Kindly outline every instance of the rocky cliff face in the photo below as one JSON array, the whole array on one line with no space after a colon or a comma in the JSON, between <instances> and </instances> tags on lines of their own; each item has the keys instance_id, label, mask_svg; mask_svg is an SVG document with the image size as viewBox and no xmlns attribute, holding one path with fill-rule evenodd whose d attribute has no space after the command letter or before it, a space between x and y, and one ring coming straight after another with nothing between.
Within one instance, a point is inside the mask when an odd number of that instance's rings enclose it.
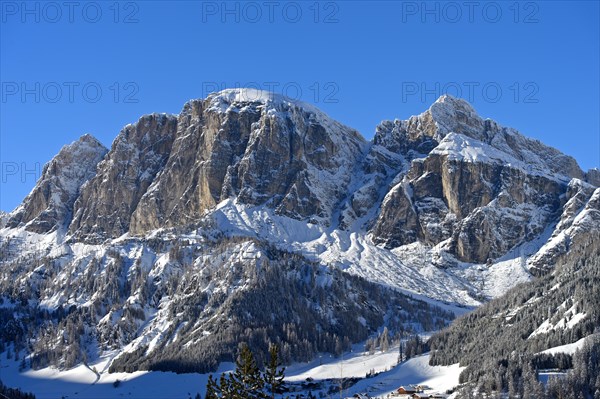
<instances>
[{"instance_id":1,"label":"rocky cliff face","mask_svg":"<svg viewBox=\"0 0 600 399\"><path fill-rule=\"evenodd\" d=\"M574 159L536 141L525 137L512 129L504 128L489 120L482 120L465 101L442 96L427 112L406 122L395 122L395 128L384 129L391 124L386 122L380 130L386 132L386 137L376 137L377 141L399 143L391 149L403 153L424 151L423 157L413 159L406 173L399 173L382 203L379 215L371 231L374 241L392 248L418 241L431 245L442 244L449 252L462 261L480 263L500 257L519 244L533 239L552 223L560 209L569 178L582 178L583 174ZM410 144L415 142L419 144L416 148Z\"/></svg>"},{"instance_id":2,"label":"rocky cliff face","mask_svg":"<svg viewBox=\"0 0 600 399\"><path fill-rule=\"evenodd\" d=\"M262 92L247 90L229 90L187 103L179 116L153 114L142 117L136 124L126 126L116 139L110 151L98 166L98 172L82 189L74 205L74 216L69 228L70 239L98 243L125 233L142 234L157 228L184 225L196 221L207 211L226 198L235 197L239 202L250 205L266 205L276 210L278 214L325 225L331 224L333 214L346 194L354 165L362 156L366 143L357 132L334 121L312 106ZM38 206L35 200L30 206Z\"/></svg>"},{"instance_id":3,"label":"rocky cliff face","mask_svg":"<svg viewBox=\"0 0 600 399\"><path fill-rule=\"evenodd\" d=\"M578 179L574 179L569 183L566 195L566 202L563 207L561 216L550 238L538 252L528 262L531 270L537 274L546 272L552 269L557 260L567 254L574 243L582 243L591 241L590 237L597 235L600 224L600 188L597 188Z\"/></svg>"},{"instance_id":4,"label":"rocky cliff face","mask_svg":"<svg viewBox=\"0 0 600 399\"><path fill-rule=\"evenodd\" d=\"M17 227L24 224L29 232L46 233L68 226L71 220L74 201L79 197L81 186L95 175L97 165L108 151L102 144L90 135L84 135L77 141L64 147L60 151L43 169L42 176L31 193L26 197L21 205L10 214L6 223L6 227Z\"/></svg>"},{"instance_id":5,"label":"rocky cliff face","mask_svg":"<svg viewBox=\"0 0 600 399\"><path fill-rule=\"evenodd\" d=\"M196 220L206 211L225 199L235 196L240 203L252 205L266 205L275 209L278 214L315 223L330 224L332 214L346 193L353 166L361 156L365 142L357 132L334 121L313 107L266 93L246 90L230 90L187 103L179 117L177 134L172 153L164 169L142 199L132 218L132 233L140 234L159 227L184 224Z\"/></svg>"},{"instance_id":6,"label":"rocky cliff face","mask_svg":"<svg viewBox=\"0 0 600 399\"><path fill-rule=\"evenodd\" d=\"M5 211L0 211L0 229L4 227L8 219L8 213L4 212Z\"/></svg>"},{"instance_id":7,"label":"rocky cliff face","mask_svg":"<svg viewBox=\"0 0 600 399\"><path fill-rule=\"evenodd\" d=\"M74 207L74 217L68 232L76 239L91 242L119 236L128 232L131 215L137 207L138 203L168 158L175 135L177 124L176 117L163 114L153 114L142 117L136 124L126 126L116 138L110 151L99 165L97 175L83 187Z\"/></svg>"}]
</instances>

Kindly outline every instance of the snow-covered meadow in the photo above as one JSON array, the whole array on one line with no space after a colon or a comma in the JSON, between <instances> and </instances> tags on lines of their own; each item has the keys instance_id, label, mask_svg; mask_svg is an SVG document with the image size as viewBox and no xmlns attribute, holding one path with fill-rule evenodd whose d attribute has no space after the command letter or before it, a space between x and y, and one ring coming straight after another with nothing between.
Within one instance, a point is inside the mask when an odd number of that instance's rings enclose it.
<instances>
[{"instance_id":1,"label":"snow-covered meadow","mask_svg":"<svg viewBox=\"0 0 600 399\"><path fill-rule=\"evenodd\" d=\"M54 368L48 368L19 372L19 361L7 359L5 352L1 357L0 379L8 386L17 387L35 394L37 399L100 399L117 398L140 399L182 399L193 398L198 393L204 396L208 374L180 374L165 372L108 373L108 368L113 354L108 354L87 366L81 365L69 370L60 371ZM293 394L307 394L308 390L302 388L301 383L307 381L335 380L341 378L361 378L358 382L343 392L343 397L351 397L357 393L367 393L372 397L386 396L402 385L418 384L428 386L432 392L443 392L456 386L462 369L457 365L444 367L438 366L429 366L429 355L425 354L397 364L398 356L397 348L392 348L388 351L369 354L361 351L361 345L355 345L353 351L338 358L324 354L311 362L303 364L297 363L286 368L286 380L296 389ZM227 363L221 365L216 375L233 370L234 364ZM364 378L369 371L375 371L376 377ZM335 382L331 381L322 385L324 389Z\"/></svg>"}]
</instances>

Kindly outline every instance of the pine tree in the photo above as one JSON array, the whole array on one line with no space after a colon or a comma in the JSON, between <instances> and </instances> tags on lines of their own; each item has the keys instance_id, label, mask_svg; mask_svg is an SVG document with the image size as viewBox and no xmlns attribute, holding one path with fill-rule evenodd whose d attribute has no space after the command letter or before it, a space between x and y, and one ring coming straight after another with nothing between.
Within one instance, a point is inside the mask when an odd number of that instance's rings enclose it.
<instances>
[{"instance_id":1,"label":"pine tree","mask_svg":"<svg viewBox=\"0 0 600 399\"><path fill-rule=\"evenodd\" d=\"M263 378L265 383L269 388L271 395L271 399L274 399L276 393L280 393L284 385L284 378L285 368L281 366L279 359L279 350L277 345L272 344L269 349L269 353L270 357L269 362L263 374Z\"/></svg>"},{"instance_id":2,"label":"pine tree","mask_svg":"<svg viewBox=\"0 0 600 399\"><path fill-rule=\"evenodd\" d=\"M229 377L223 373L220 378L219 387L220 398L225 399L231 399L243 397L240 392L236 392L231 380L232 380L232 373L228 373Z\"/></svg>"},{"instance_id":3,"label":"pine tree","mask_svg":"<svg viewBox=\"0 0 600 399\"><path fill-rule=\"evenodd\" d=\"M208 399L218 399L219 397L218 392L220 391L219 387L211 374L208 379L206 390L206 394L205 398Z\"/></svg>"},{"instance_id":4,"label":"pine tree","mask_svg":"<svg viewBox=\"0 0 600 399\"><path fill-rule=\"evenodd\" d=\"M231 387L233 391L233 399L242 398L246 399L263 398L263 393L264 382L263 380L255 359L247 344L243 343L240 347L240 353L236 362L236 370L230 377ZM222 385L220 389L224 389Z\"/></svg>"},{"instance_id":5,"label":"pine tree","mask_svg":"<svg viewBox=\"0 0 600 399\"><path fill-rule=\"evenodd\" d=\"M398 364L400 364L403 360L404 356L403 352L403 348L404 344L401 338L400 337L399 347L399 351Z\"/></svg>"},{"instance_id":6,"label":"pine tree","mask_svg":"<svg viewBox=\"0 0 600 399\"><path fill-rule=\"evenodd\" d=\"M260 372L255 359L249 348L245 343L240 346L240 352L236 364L236 370L232 373L222 373L218 383L217 383L211 374L207 383L205 399L274 399L275 395L283 391L285 374L285 368L281 366L279 359L279 348L275 345L271 345L269 349L270 357L269 361L263 373ZM269 389L270 395L264 392L265 387Z\"/></svg>"}]
</instances>

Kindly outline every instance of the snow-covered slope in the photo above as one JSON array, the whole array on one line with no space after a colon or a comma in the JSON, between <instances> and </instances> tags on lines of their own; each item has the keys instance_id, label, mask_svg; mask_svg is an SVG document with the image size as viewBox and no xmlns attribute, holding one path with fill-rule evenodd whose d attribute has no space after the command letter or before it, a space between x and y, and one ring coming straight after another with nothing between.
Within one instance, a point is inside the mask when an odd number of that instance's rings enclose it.
<instances>
[{"instance_id":1,"label":"snow-covered slope","mask_svg":"<svg viewBox=\"0 0 600 399\"><path fill-rule=\"evenodd\" d=\"M576 351L581 349L585 343L590 337L585 337L573 343L562 345L547 349L539 353L542 354L554 354L561 353L573 355Z\"/></svg>"},{"instance_id":2,"label":"snow-covered slope","mask_svg":"<svg viewBox=\"0 0 600 399\"><path fill-rule=\"evenodd\" d=\"M62 371L54 368L46 368L39 370L30 370L23 373L18 372L18 360L2 358L2 362L5 366L2 372L3 382L11 386L20 386L35 394L37 399L54 399L61 396L83 399L93 399L123 396L132 399L161 399L175 397L193 397L199 392L203 398L209 374L157 372L140 371L133 373L107 373L112 353L108 354L86 366L81 365L69 370ZM337 385L336 379L341 377L362 379L342 393L343 398L350 398L356 393L367 393L372 397L385 397L400 386L421 385L429 387L428 392L440 393L457 386L460 372L462 368L457 365L445 367L428 365L429 355L421 355L398 365L396 347L388 351L371 354L360 352L347 353L337 358L325 355L318 360L307 363L297 363L286 367L286 381L293 390L292 395L320 392L302 385L307 378L319 382L325 379L332 380L319 386L322 393ZM228 373L234 369L234 364L224 363L213 375L217 377L222 373ZM374 370L379 375L365 380L365 373Z\"/></svg>"}]
</instances>

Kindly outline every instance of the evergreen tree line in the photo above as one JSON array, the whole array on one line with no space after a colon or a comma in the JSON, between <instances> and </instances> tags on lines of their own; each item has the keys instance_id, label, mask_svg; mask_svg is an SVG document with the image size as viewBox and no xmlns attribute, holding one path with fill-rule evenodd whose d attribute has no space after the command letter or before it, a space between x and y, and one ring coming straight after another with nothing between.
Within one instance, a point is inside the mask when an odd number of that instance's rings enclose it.
<instances>
[{"instance_id":1,"label":"evergreen tree line","mask_svg":"<svg viewBox=\"0 0 600 399\"><path fill-rule=\"evenodd\" d=\"M386 353L390 348L390 346L398 346L399 355L398 358L398 363L429 351L429 347L428 342L424 341L417 333L413 333L405 330L401 330L394 333L390 332L388 328L384 327L383 331L374 337L367 339L365 346L365 351L372 355L378 349Z\"/></svg>"},{"instance_id":2,"label":"evergreen tree line","mask_svg":"<svg viewBox=\"0 0 600 399\"><path fill-rule=\"evenodd\" d=\"M551 378L547 386L545 394L541 399L578 399L583 398L596 399L600 399L600 336L595 335L585 342L583 347L574 354L573 359L573 367L564 378Z\"/></svg>"},{"instance_id":3,"label":"evergreen tree line","mask_svg":"<svg viewBox=\"0 0 600 399\"><path fill-rule=\"evenodd\" d=\"M581 349L576 351L573 356L561 354L559 361L571 366L564 374L550 377L545 385L541 382L539 376L541 369L537 368L539 360L529 355L522 357L519 362L498 365L507 372L496 374L496 378L506 378L507 389L501 391L496 388L502 383L498 380L494 386L490 387L488 381L482 380L478 385L468 384L461 388L457 399L477 399L483 397L493 399L511 398L528 399L600 399L600 336L593 334Z\"/></svg>"},{"instance_id":4,"label":"evergreen tree line","mask_svg":"<svg viewBox=\"0 0 600 399\"><path fill-rule=\"evenodd\" d=\"M4 398L13 399L35 399L35 396L33 394L29 393L22 392L21 390L14 388L10 388L6 386L0 380L0 397Z\"/></svg>"}]
</instances>

